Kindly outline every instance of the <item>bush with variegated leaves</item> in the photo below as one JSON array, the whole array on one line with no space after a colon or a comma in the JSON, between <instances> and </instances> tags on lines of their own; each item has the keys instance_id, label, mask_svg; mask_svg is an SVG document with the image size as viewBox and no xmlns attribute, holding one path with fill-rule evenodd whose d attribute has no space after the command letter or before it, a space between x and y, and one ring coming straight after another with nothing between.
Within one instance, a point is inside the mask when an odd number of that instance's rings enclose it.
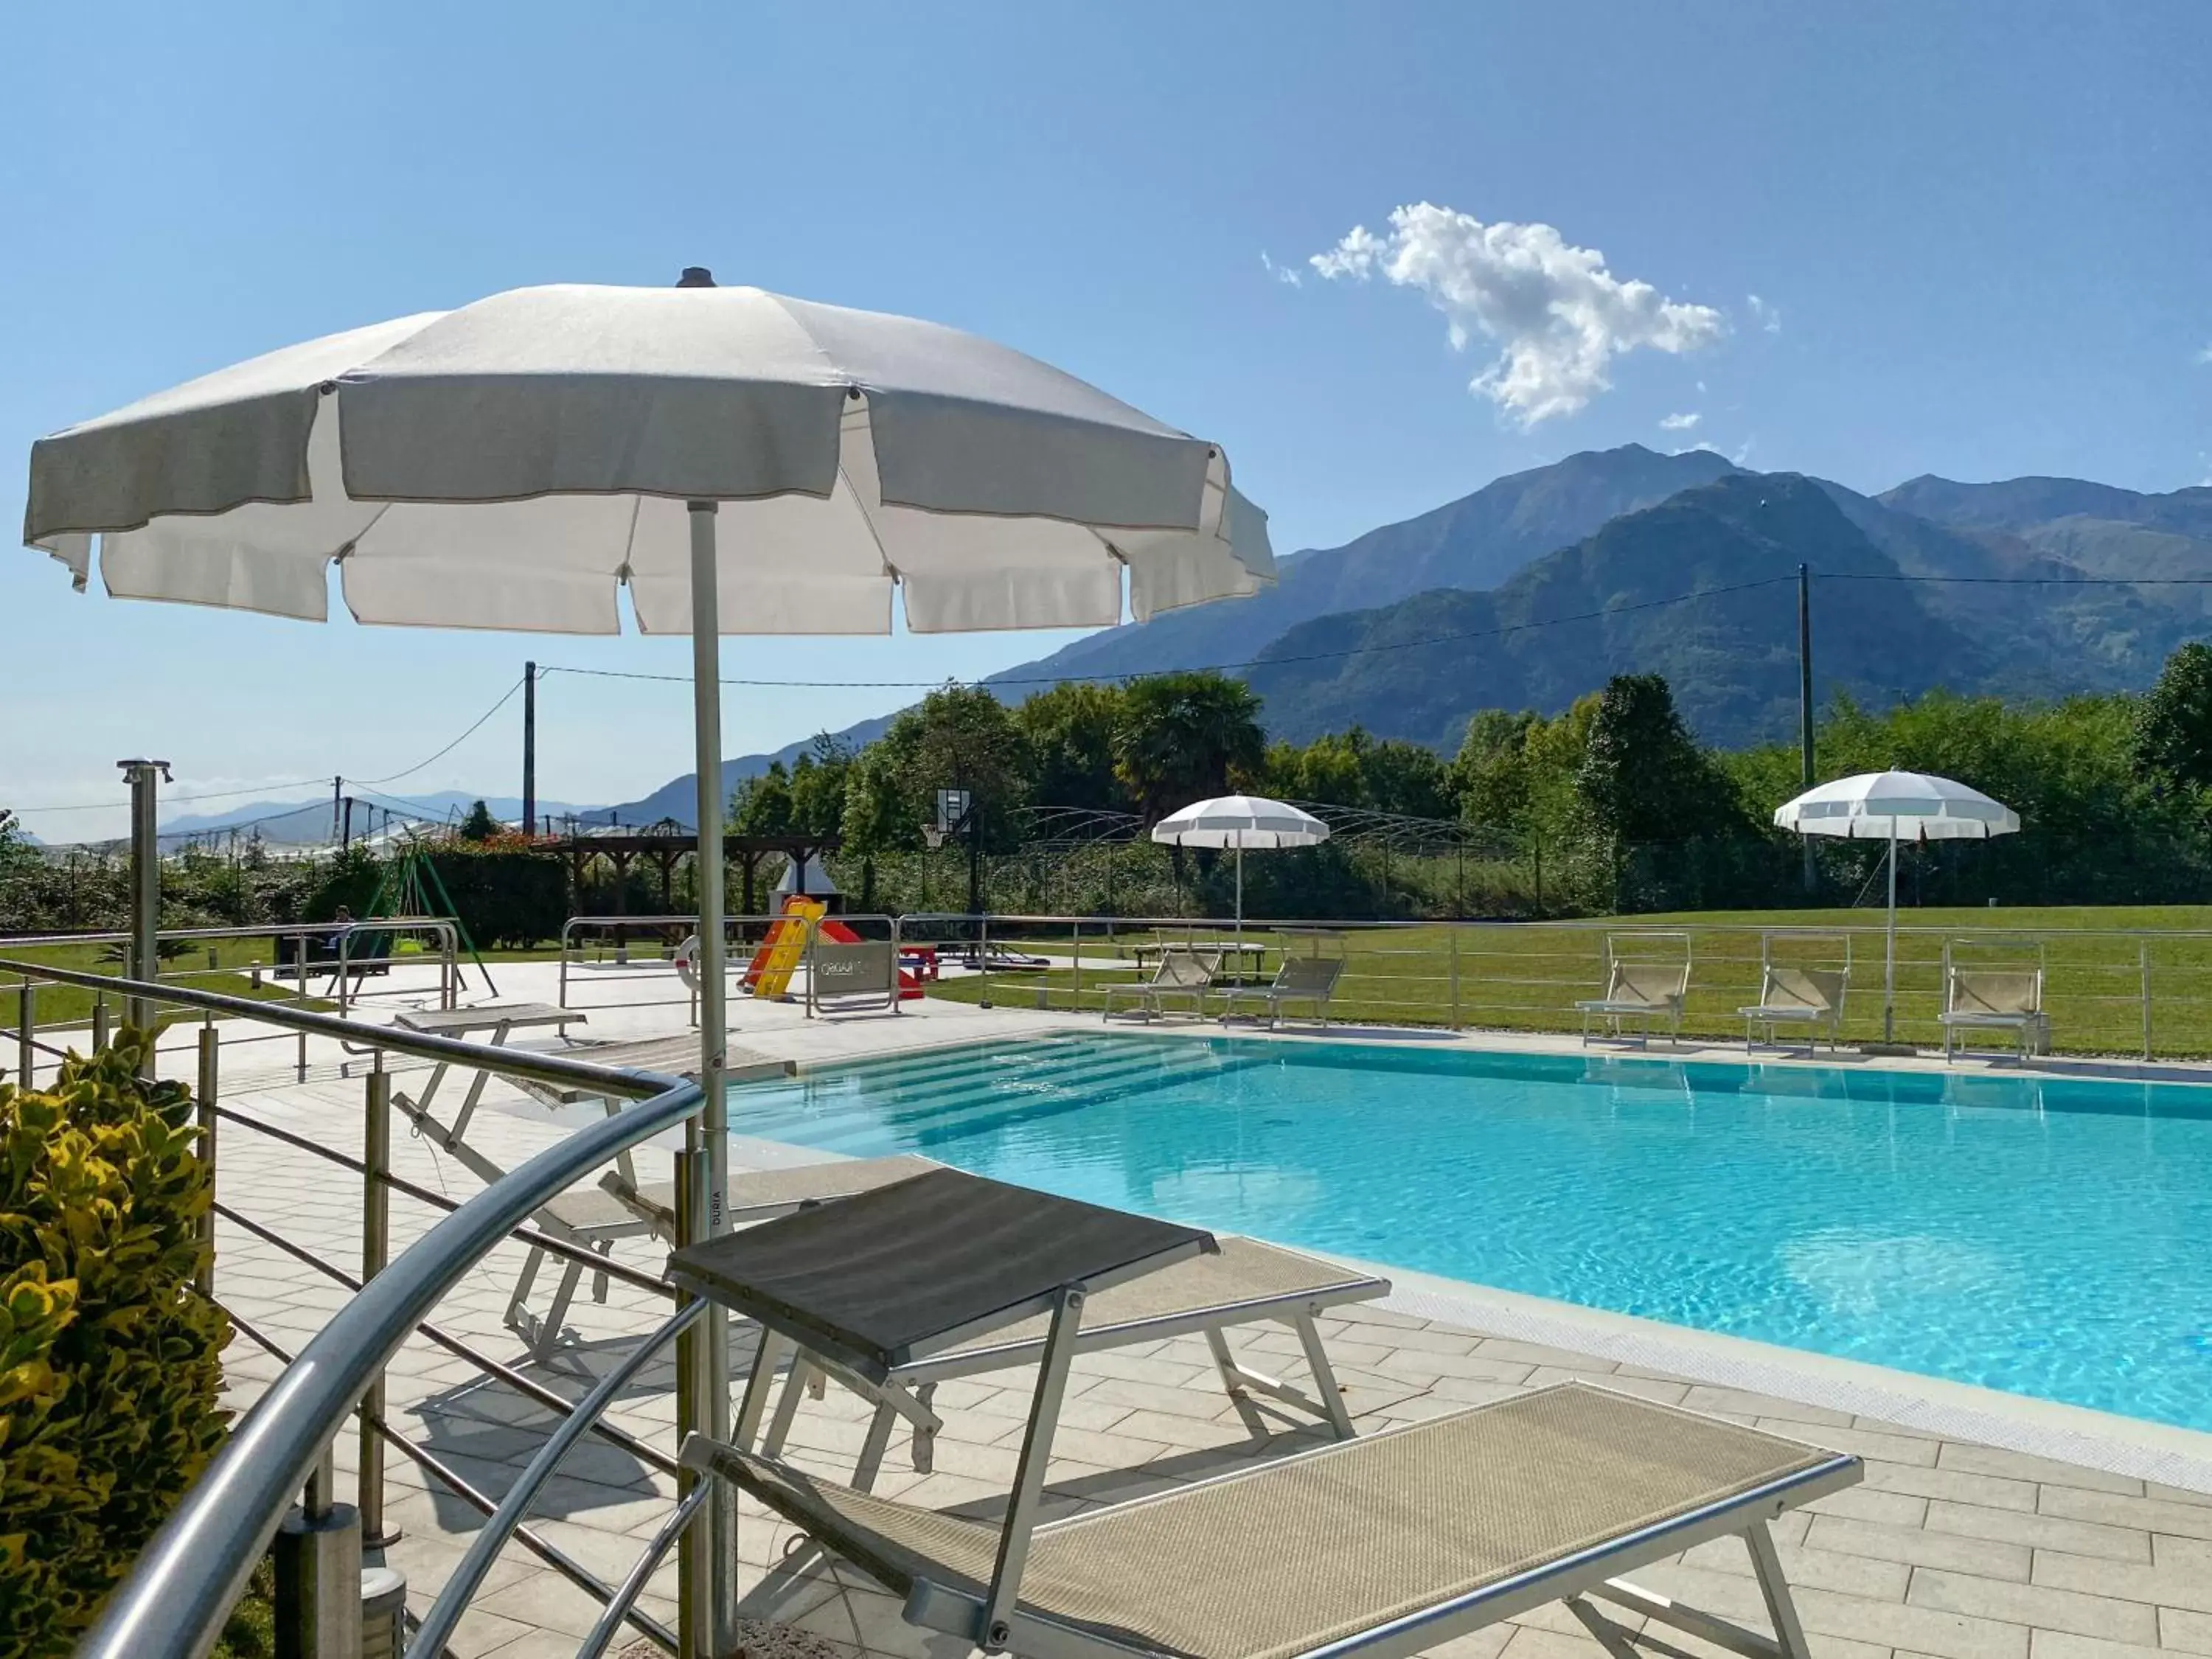
<instances>
[{"instance_id":1,"label":"bush with variegated leaves","mask_svg":"<svg viewBox=\"0 0 2212 1659\"><path fill-rule=\"evenodd\" d=\"M222 1441L227 1415L219 1406L227 1321L190 1288L204 1249L198 1230L212 1199L206 1169L198 1157L189 1091L179 1083L145 1083L136 1075L145 1036L126 1030L102 1054L67 1060L51 1090L26 1090L0 1083L0 1654L37 1659L65 1654Z\"/></svg>"}]
</instances>

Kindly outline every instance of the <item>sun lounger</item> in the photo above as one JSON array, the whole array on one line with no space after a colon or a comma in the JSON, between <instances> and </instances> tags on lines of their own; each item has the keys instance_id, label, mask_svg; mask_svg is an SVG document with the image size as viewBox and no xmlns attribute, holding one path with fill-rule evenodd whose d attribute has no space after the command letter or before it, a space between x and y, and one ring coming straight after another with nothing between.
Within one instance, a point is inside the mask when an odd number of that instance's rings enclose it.
<instances>
[{"instance_id":1,"label":"sun lounger","mask_svg":"<svg viewBox=\"0 0 2212 1659\"><path fill-rule=\"evenodd\" d=\"M1210 1235L944 1170L676 1253L671 1279L875 1381L991 1328L1048 1312L1036 1389L1003 1521L994 1525L888 1500L695 1432L681 1449L684 1466L732 1482L902 1597L907 1623L983 1647L1043 1659L1400 1659L1558 1600L1617 1652L1626 1632L1592 1604L1595 1598L1757 1659L1809 1659L1768 1524L1781 1514L1859 1480L1859 1459L1578 1382L1564 1384L1039 1526L1052 1441L1089 1300L1208 1250ZM1619 1576L1730 1533L1744 1538L1772 1635L1640 1589Z\"/></svg>"},{"instance_id":2,"label":"sun lounger","mask_svg":"<svg viewBox=\"0 0 2212 1659\"><path fill-rule=\"evenodd\" d=\"M1803 969L1769 965L1765 969L1758 1005L1737 1010L1747 1019L1747 1054L1750 1052L1757 1029L1765 1026L1770 1043L1778 1025L1798 1025L1806 1030L1808 1053L1813 1052L1824 1026L1832 1051L1838 1045L1847 982L1845 969Z\"/></svg>"},{"instance_id":3,"label":"sun lounger","mask_svg":"<svg viewBox=\"0 0 2212 1659\"><path fill-rule=\"evenodd\" d=\"M1195 948L1164 950L1150 979L1134 986L1110 985L1105 988L1103 1019L1112 1018L1115 996L1134 995L1139 1005L1134 1012L1145 1018L1164 1017L1166 1000L1172 997L1188 997L1194 1018L1203 1018L1205 996L1219 974L1221 959L1218 951Z\"/></svg>"},{"instance_id":4,"label":"sun lounger","mask_svg":"<svg viewBox=\"0 0 2212 1659\"><path fill-rule=\"evenodd\" d=\"M1268 1429L1250 1397L1256 1394L1296 1407L1347 1439L1356 1432L1314 1319L1332 1307L1386 1297L1389 1282L1259 1241L1234 1237L1221 1240L1218 1252L1195 1257L1094 1297L1088 1304L1075 1352L1097 1352L1195 1333L1204 1334L1223 1388L1255 1436ZM823 1364L802 1348L795 1352L762 1449L769 1456L780 1455L803 1390L830 1374L878 1405L852 1483L862 1492L871 1488L899 1417L915 1423L912 1458L916 1470L929 1472L934 1437L933 1396L940 1382L1036 1363L1042 1352L1049 1321L1039 1316L973 1338L949 1351L896 1368L881 1385ZM1310 1382L1310 1391L1250 1369L1231 1355L1224 1332L1234 1326L1264 1322L1285 1323L1298 1335ZM739 1415L738 1441L750 1445L776 1367L793 1346L770 1333L763 1336Z\"/></svg>"},{"instance_id":5,"label":"sun lounger","mask_svg":"<svg viewBox=\"0 0 2212 1659\"><path fill-rule=\"evenodd\" d=\"M1589 1045L1594 1019L1609 1022L1613 1037L1621 1038L1623 1023L1634 1018L1643 1021L1642 1040L1647 1046L1653 1022L1664 1018L1669 1024L1670 1039L1678 1037L1690 974L1688 962L1674 964L1615 960L1610 965L1607 984L1602 997L1578 1001L1575 1006L1583 1017L1583 1043Z\"/></svg>"},{"instance_id":6,"label":"sun lounger","mask_svg":"<svg viewBox=\"0 0 2212 1659\"><path fill-rule=\"evenodd\" d=\"M2043 1008L2043 969L1970 969L1954 967L1948 974L1945 1008L1940 1017L1944 1033L1945 1058L1950 1060L1974 1030L2008 1032L2015 1037L2023 1057L2047 1051L2049 1042L2049 1019Z\"/></svg>"},{"instance_id":7,"label":"sun lounger","mask_svg":"<svg viewBox=\"0 0 2212 1659\"><path fill-rule=\"evenodd\" d=\"M1270 1030L1279 1024L1285 1002L1310 1003L1322 1025L1327 1026L1334 987L1345 967L1343 957L1291 957L1283 963L1272 982L1263 987L1229 987L1224 990L1224 1006L1220 1018L1224 1024L1235 1015L1239 1003L1259 1003L1265 1006Z\"/></svg>"},{"instance_id":8,"label":"sun lounger","mask_svg":"<svg viewBox=\"0 0 2212 1659\"><path fill-rule=\"evenodd\" d=\"M606 1257L623 1239L673 1236L672 1212L665 1224L647 1206L629 1203L623 1195L641 1191L631 1152L623 1152L599 1189L572 1190L555 1197L532 1215L532 1224L556 1238ZM441 1062L417 1097L395 1091L392 1103L422 1135L489 1185L507 1172L465 1139L489 1074L480 1071L450 1125L439 1121L429 1108L448 1066ZM505 1322L542 1357L556 1346L586 1269L579 1261L566 1261L550 1305L543 1316L532 1312L528 1303L547 1252L533 1245L528 1251L505 1314ZM489 1029L492 1047L503 1046L513 1029L532 1025L564 1025L583 1020L583 1015L544 1005L496 1005L474 1010L422 1011L399 1016L398 1024L445 1036ZM682 1074L696 1069L697 1040L689 1036L590 1046L578 1055L611 1066ZM624 1103L580 1085L562 1087L517 1079L514 1085L544 1104L565 1105L599 1099L611 1116ZM733 1080L788 1073L789 1065L735 1050L729 1074ZM592 1297L604 1304L608 1290L605 1274L593 1274ZM663 1182L664 1208L672 1206L672 1188Z\"/></svg>"}]
</instances>

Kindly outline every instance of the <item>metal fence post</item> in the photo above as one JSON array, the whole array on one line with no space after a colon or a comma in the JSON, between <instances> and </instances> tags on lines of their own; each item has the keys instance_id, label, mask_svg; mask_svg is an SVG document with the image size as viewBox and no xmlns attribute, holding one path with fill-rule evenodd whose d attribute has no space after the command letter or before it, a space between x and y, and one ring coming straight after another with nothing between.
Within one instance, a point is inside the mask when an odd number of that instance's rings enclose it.
<instances>
[{"instance_id":1,"label":"metal fence post","mask_svg":"<svg viewBox=\"0 0 2212 1659\"><path fill-rule=\"evenodd\" d=\"M92 1018L92 1045L94 1051L103 1050L108 1046L111 1032L111 1024L105 991L95 992Z\"/></svg>"},{"instance_id":2,"label":"metal fence post","mask_svg":"<svg viewBox=\"0 0 2212 1659\"><path fill-rule=\"evenodd\" d=\"M283 1522L273 1546L276 1571L274 1633L276 1659L360 1659L362 1650L362 1543L358 1514L352 1506L334 1503L335 1469L331 1449L326 1445L317 1469L307 1483L300 1505Z\"/></svg>"},{"instance_id":3,"label":"metal fence post","mask_svg":"<svg viewBox=\"0 0 2212 1659\"><path fill-rule=\"evenodd\" d=\"M1072 1008L1079 1012L1081 1008L1083 990L1082 978L1081 934L1082 923L1079 919L1074 921L1072 948L1073 957L1073 984Z\"/></svg>"},{"instance_id":4,"label":"metal fence post","mask_svg":"<svg viewBox=\"0 0 2212 1659\"><path fill-rule=\"evenodd\" d=\"M2142 1058L2147 1063L2154 1058L2152 988L2152 971L2147 939L2138 942L2142 1013Z\"/></svg>"},{"instance_id":5,"label":"metal fence post","mask_svg":"<svg viewBox=\"0 0 2212 1659\"><path fill-rule=\"evenodd\" d=\"M18 1034L18 1085L27 1091L33 1087L35 1075L36 1052L34 1042L35 1014L35 988L33 981L26 978L19 987Z\"/></svg>"},{"instance_id":6,"label":"metal fence post","mask_svg":"<svg viewBox=\"0 0 2212 1659\"><path fill-rule=\"evenodd\" d=\"M1448 929L1449 962L1450 1029L1455 1032L1462 1029L1461 969L1459 950L1459 927L1453 926Z\"/></svg>"},{"instance_id":7,"label":"metal fence post","mask_svg":"<svg viewBox=\"0 0 2212 1659\"><path fill-rule=\"evenodd\" d=\"M213 1301L215 1293L216 1216L212 1203L216 1176L219 1035L210 1017L198 1033L197 1121L199 1133L198 1155L204 1169L210 1200L210 1207L201 1219L200 1232L204 1255L195 1278L196 1285L202 1298Z\"/></svg>"},{"instance_id":8,"label":"metal fence post","mask_svg":"<svg viewBox=\"0 0 2212 1659\"><path fill-rule=\"evenodd\" d=\"M678 1659L711 1659L717 1540L713 1525L714 1505L702 1506L682 1536L678 1546ZM706 1396L712 1380L702 1321L692 1323L677 1338L676 1431L678 1449L691 1432L702 1429L707 1422ZM675 1203L677 1247L703 1242L708 1236L705 1192L706 1158L696 1117L686 1125L686 1147L676 1155ZM678 1503L685 1501L700 1479L710 1479L686 1468L678 1470ZM678 1306L691 1298L679 1291Z\"/></svg>"},{"instance_id":9,"label":"metal fence post","mask_svg":"<svg viewBox=\"0 0 2212 1659\"><path fill-rule=\"evenodd\" d=\"M978 1006L988 1009L993 1006L990 998L989 945L988 914L979 913L977 921L978 956L978 968L981 977L981 988Z\"/></svg>"},{"instance_id":10,"label":"metal fence post","mask_svg":"<svg viewBox=\"0 0 2212 1659\"><path fill-rule=\"evenodd\" d=\"M384 1270L389 1257L389 1188L385 1182L391 1165L391 1079L379 1050L365 1082L362 1279L364 1286ZM386 1389L381 1368L362 1397L359 1418L356 1500L365 1547L381 1550L398 1537L384 1526L385 1444L379 1429L385 1413Z\"/></svg>"},{"instance_id":11,"label":"metal fence post","mask_svg":"<svg viewBox=\"0 0 2212 1659\"><path fill-rule=\"evenodd\" d=\"M297 977L298 1001L303 1008L308 1001L307 984L308 938L304 932L298 937L295 958ZM305 1083L307 1073L307 1036L303 1029L297 1036L296 1081Z\"/></svg>"}]
</instances>

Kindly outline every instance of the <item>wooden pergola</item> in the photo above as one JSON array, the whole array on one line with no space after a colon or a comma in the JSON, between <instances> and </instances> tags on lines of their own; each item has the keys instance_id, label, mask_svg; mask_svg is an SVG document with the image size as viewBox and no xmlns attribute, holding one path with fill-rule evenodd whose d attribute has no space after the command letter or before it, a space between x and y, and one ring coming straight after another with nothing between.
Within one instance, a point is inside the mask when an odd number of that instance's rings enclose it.
<instances>
[{"instance_id":1,"label":"wooden pergola","mask_svg":"<svg viewBox=\"0 0 2212 1659\"><path fill-rule=\"evenodd\" d=\"M672 910L672 879L678 861L696 856L696 841L689 829L671 823L639 831L575 835L564 840L559 849L568 860L572 894L581 894L592 861L605 859L615 877L615 913L623 914L627 907L627 877L633 865L641 859L658 869L663 914ZM727 834L723 839L725 861L738 873L738 902L733 915L757 915L757 873L761 860L775 854L792 859L803 869L808 859L839 850L842 840L835 836L762 836Z\"/></svg>"}]
</instances>

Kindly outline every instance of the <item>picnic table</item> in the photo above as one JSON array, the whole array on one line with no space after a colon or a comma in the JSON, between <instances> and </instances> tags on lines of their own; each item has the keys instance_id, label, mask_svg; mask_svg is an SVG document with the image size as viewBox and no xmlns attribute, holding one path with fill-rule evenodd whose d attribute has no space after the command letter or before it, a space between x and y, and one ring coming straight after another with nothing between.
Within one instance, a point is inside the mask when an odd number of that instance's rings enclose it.
<instances>
[{"instance_id":1,"label":"picnic table","mask_svg":"<svg viewBox=\"0 0 2212 1659\"><path fill-rule=\"evenodd\" d=\"M1228 975L1241 983L1247 976L1263 977L1266 970L1265 957L1268 947L1265 942L1226 940L1200 942L1176 940L1135 944L1132 948L1136 966L1140 975L1151 963L1170 952L1217 955Z\"/></svg>"}]
</instances>

